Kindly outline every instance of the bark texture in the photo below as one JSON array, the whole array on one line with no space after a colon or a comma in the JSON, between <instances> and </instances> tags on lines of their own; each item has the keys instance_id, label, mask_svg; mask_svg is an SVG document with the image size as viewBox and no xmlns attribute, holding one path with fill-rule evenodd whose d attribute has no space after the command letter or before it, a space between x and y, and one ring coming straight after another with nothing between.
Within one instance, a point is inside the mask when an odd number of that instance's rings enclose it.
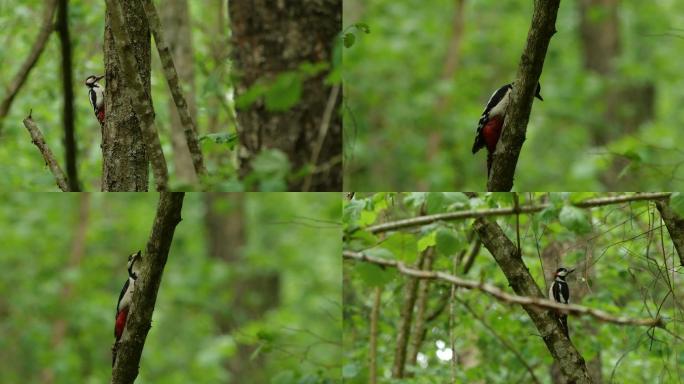
<instances>
[{"instance_id":1,"label":"bark texture","mask_svg":"<svg viewBox=\"0 0 684 384\"><path fill-rule=\"evenodd\" d=\"M234 62L239 78L235 85L237 95L243 94L258 81L272 79L283 72L295 70L303 63L330 62L335 39L341 28L342 0L278 0L229 0L228 4L232 31L232 45L234 49ZM241 177L245 177L252 170L252 162L259 152L265 149L274 148L283 151L288 157L294 173L309 164L317 150L320 133L326 125L324 118L326 107L334 92L332 88L324 83L326 72L303 81L301 99L297 105L285 112L268 111L263 102L257 101L247 108L237 112L240 144L239 157ZM340 97L333 99L335 105L325 138L322 143L309 189L319 191L339 191L342 187L342 150L341 117L339 113ZM304 179L289 180L289 189L295 191L304 189Z\"/></svg>"},{"instance_id":2,"label":"bark texture","mask_svg":"<svg viewBox=\"0 0 684 384\"><path fill-rule=\"evenodd\" d=\"M105 98L106 119L102 137L103 167L102 191L148 191L148 169L149 157L142 134L141 120L134 111L131 103L133 91L123 78L123 70L115 43L112 27L112 16L110 6L112 2L108 2L105 20L104 54L106 87ZM149 96L151 92L150 83L151 40L147 21L141 3L137 1L113 2L113 4L120 3L125 21L124 25L131 39L132 50L126 54L134 56L137 67L138 74L142 80L143 87Z\"/></svg>"},{"instance_id":3,"label":"bark texture","mask_svg":"<svg viewBox=\"0 0 684 384\"><path fill-rule=\"evenodd\" d=\"M151 321L161 280L176 226L181 220L181 210L185 193L161 192L155 218L147 245L141 261L140 273L136 282L130 311L122 338L117 349L117 356L111 380L111 384L132 384L138 375L140 360L148 331L151 327Z\"/></svg>"},{"instance_id":4,"label":"bark texture","mask_svg":"<svg viewBox=\"0 0 684 384\"><path fill-rule=\"evenodd\" d=\"M488 249L505 275L511 287L517 295L532 297L545 297L540 290L519 254L516 246L504 233L498 225L483 218L479 218L474 221L473 228L478 234L484 246ZM527 312L545 343L555 362L559 364L561 371L568 381L576 384L591 383L584 359L565 335L557 317L553 315L552 311L535 309L534 307L523 305L523 309Z\"/></svg>"},{"instance_id":5,"label":"bark texture","mask_svg":"<svg viewBox=\"0 0 684 384\"><path fill-rule=\"evenodd\" d=\"M77 147L75 137L75 118L73 102L74 98L73 86L71 45L68 21L68 0L59 0L59 8L57 22L57 31L60 37L62 66L62 82L64 99L63 109L64 139L66 172L70 190L76 192L80 191L77 173Z\"/></svg>"},{"instance_id":6,"label":"bark texture","mask_svg":"<svg viewBox=\"0 0 684 384\"><path fill-rule=\"evenodd\" d=\"M493 162L487 185L487 191L510 191L513 186L515 171L520 152L526 136L526 131L537 85L541 74L550 39L556 31L555 24L560 0L535 0L532 21L528 34L526 44L519 65L514 88L512 92L500 140L493 155Z\"/></svg>"},{"instance_id":7,"label":"bark texture","mask_svg":"<svg viewBox=\"0 0 684 384\"><path fill-rule=\"evenodd\" d=\"M665 223L679 258L681 266L684 266L684 219L678 216L670 207L667 201L656 201L656 206L662 218Z\"/></svg>"},{"instance_id":8,"label":"bark texture","mask_svg":"<svg viewBox=\"0 0 684 384\"><path fill-rule=\"evenodd\" d=\"M164 3L160 10L160 14L162 25L167 26L164 30L164 34L172 55L180 82L185 85L186 97L187 104L192 121L197 121L195 98L195 91L192 37L190 25L190 14L187 0L177 0ZM174 172L178 180L185 185L197 185L198 179L194 169L192 159L187 145L183 126L175 103L171 97L168 102L168 107L171 117L170 126L173 155Z\"/></svg>"}]
</instances>

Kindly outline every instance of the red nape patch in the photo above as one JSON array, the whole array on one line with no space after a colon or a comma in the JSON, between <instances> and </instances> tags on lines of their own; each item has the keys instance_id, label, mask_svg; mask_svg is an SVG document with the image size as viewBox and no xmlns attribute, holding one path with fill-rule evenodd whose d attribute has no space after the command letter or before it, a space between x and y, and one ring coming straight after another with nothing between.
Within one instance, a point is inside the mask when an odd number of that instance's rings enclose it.
<instances>
[{"instance_id":1,"label":"red nape patch","mask_svg":"<svg viewBox=\"0 0 684 384\"><path fill-rule=\"evenodd\" d=\"M128 312L128 308L121 310L117 315L115 325L115 336L117 341L121 338L126 322Z\"/></svg>"},{"instance_id":2,"label":"red nape patch","mask_svg":"<svg viewBox=\"0 0 684 384\"><path fill-rule=\"evenodd\" d=\"M503 119L498 117L492 117L483 128L482 133L488 149L490 152L494 152L495 149L501 134L503 123Z\"/></svg>"}]
</instances>

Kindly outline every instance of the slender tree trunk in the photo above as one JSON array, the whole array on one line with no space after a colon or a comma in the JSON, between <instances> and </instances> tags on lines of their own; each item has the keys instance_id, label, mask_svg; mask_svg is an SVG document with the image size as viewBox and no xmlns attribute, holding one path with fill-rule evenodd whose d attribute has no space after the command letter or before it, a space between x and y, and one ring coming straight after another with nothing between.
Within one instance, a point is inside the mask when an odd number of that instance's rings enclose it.
<instances>
[{"instance_id":1,"label":"slender tree trunk","mask_svg":"<svg viewBox=\"0 0 684 384\"><path fill-rule=\"evenodd\" d=\"M242 253L242 249L246 243L245 195L240 193L223 194L219 193L205 193L205 222L207 230L209 254L227 263L233 271L241 268L242 272L234 274L226 288L232 293L232 302L226 307L231 310L217 314L217 322L222 333L230 333L252 320L261 318L265 312L279 304L279 275L274 272L256 272L244 267L245 263ZM249 377L252 382L265 382L263 367L265 363L263 354L252 358L255 347L247 344L238 344L238 351L225 365L237 381Z\"/></svg>"},{"instance_id":2,"label":"slender tree trunk","mask_svg":"<svg viewBox=\"0 0 684 384\"><path fill-rule=\"evenodd\" d=\"M272 80L278 75L287 71L295 71L304 63L330 63L335 39L341 28L342 0L317 0L313 1L291 0L229 0L228 5L232 31L232 43L235 67L240 77L236 84L236 92L239 97L258 81ZM319 152L313 176L308 186L310 190L325 191L339 191L342 187L342 151L341 116L338 111L341 98L325 81L327 71L303 81L300 101L288 111L269 111L262 101L256 101L247 108L238 111L238 127L240 143L239 156L241 177L247 176L251 172L253 159L263 150L273 148L286 153L294 173L311 164L312 159ZM301 191L307 183L304 178L288 180L288 189ZM326 107L331 100L335 108L333 113L326 117ZM318 138L327 126L323 141Z\"/></svg>"},{"instance_id":3,"label":"slender tree trunk","mask_svg":"<svg viewBox=\"0 0 684 384\"><path fill-rule=\"evenodd\" d=\"M70 191L76 192L80 191L77 171L77 147L75 139L75 119L73 103L74 95L73 90L72 61L71 44L68 23L68 0L59 0L59 6L57 22L57 30L60 38L62 63L62 77L64 101L63 112L65 159L67 178Z\"/></svg>"},{"instance_id":4,"label":"slender tree trunk","mask_svg":"<svg viewBox=\"0 0 684 384\"><path fill-rule=\"evenodd\" d=\"M133 91L130 86L123 82L122 71L111 27L111 12L107 9L105 20L105 42L104 46L106 86L105 101L106 118L102 137L103 165L102 191L147 191L149 180L148 166L149 157L142 134L141 119L135 113L131 105ZM132 40L133 50L138 67L138 72L148 95L151 95L150 81L151 41L147 20L141 3L137 1L121 2L127 31Z\"/></svg>"},{"instance_id":5,"label":"slender tree trunk","mask_svg":"<svg viewBox=\"0 0 684 384\"><path fill-rule=\"evenodd\" d=\"M166 2L159 9L166 39L172 51L172 55L181 84L185 85L184 90L191 116L193 121L197 121L195 98L195 92L193 60L192 33L190 26L190 14L187 0L175 0ZM168 106L171 116L171 140L173 148L173 160L177 179L185 185L197 185L198 182L190 153L188 149L184 128L172 97L168 97Z\"/></svg>"}]
</instances>

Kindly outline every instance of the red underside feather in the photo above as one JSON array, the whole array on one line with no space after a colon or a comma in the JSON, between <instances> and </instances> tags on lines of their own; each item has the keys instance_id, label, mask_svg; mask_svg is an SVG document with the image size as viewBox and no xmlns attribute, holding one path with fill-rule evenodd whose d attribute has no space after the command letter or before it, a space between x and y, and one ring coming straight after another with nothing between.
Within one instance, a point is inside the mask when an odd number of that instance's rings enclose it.
<instances>
[{"instance_id":1,"label":"red underside feather","mask_svg":"<svg viewBox=\"0 0 684 384\"><path fill-rule=\"evenodd\" d=\"M104 105L103 108L97 112L97 118L101 125L104 125L105 114Z\"/></svg>"},{"instance_id":2,"label":"red underside feather","mask_svg":"<svg viewBox=\"0 0 684 384\"><path fill-rule=\"evenodd\" d=\"M117 342L121 338L125 325L128 312L128 308L126 308L122 310L117 314L115 325L115 335Z\"/></svg>"},{"instance_id":3,"label":"red underside feather","mask_svg":"<svg viewBox=\"0 0 684 384\"><path fill-rule=\"evenodd\" d=\"M490 153L494 152L500 136L502 129L503 123L503 119L496 117L491 117L487 124L483 128L482 133L487 146L487 148Z\"/></svg>"}]
</instances>

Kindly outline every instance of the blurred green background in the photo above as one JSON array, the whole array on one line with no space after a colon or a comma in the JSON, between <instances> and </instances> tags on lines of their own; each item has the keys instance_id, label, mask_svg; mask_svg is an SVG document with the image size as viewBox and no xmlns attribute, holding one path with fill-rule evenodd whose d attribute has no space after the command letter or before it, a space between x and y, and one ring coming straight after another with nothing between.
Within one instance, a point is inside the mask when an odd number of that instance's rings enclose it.
<instances>
[{"instance_id":1,"label":"blurred green background","mask_svg":"<svg viewBox=\"0 0 684 384\"><path fill-rule=\"evenodd\" d=\"M371 191L386 190L484 190L486 182L485 152L470 154L478 119L492 91L514 79L531 20L533 1L523 0L403 0L348 0L344 2L344 26L356 41L344 54L345 112L345 190ZM543 102L535 100L513 187L520 191L581 190L675 190L684 187L684 152L681 148L684 120L684 80L677 52L684 50L684 2L663 0L645 1L562 0L556 25L558 32L551 40L541 79ZM360 22L369 26L370 34L355 25Z\"/></svg>"},{"instance_id":2,"label":"blurred green background","mask_svg":"<svg viewBox=\"0 0 684 384\"><path fill-rule=\"evenodd\" d=\"M139 383L328 383L339 379L341 362L341 276L340 201L338 193L318 194L258 193L250 194L186 194L181 223L177 226L140 365ZM111 377L111 351L116 301L126 277L127 255L145 247L154 217L158 197L156 193L61 194L0 193L0 219L0 383L104 383Z\"/></svg>"}]
</instances>

